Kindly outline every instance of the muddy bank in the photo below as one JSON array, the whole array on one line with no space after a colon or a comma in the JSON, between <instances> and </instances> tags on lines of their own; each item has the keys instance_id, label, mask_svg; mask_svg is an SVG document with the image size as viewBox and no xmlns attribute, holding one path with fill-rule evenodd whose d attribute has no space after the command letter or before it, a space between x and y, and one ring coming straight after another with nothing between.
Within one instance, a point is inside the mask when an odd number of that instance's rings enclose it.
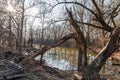
<instances>
[{"instance_id":1,"label":"muddy bank","mask_svg":"<svg viewBox=\"0 0 120 80\"><path fill-rule=\"evenodd\" d=\"M38 63L33 61L34 62L27 62L27 64L23 66L24 65L19 64L19 66L24 67L24 72L25 76L18 78L13 79L15 80L74 80L74 75L77 75L78 76L76 72L68 71L64 71L57 68L51 67L50 67L47 65L39 66ZM118 66L116 67L115 65L114 67L110 67L108 68L112 70L116 70L116 73L112 74L101 74L101 77L107 78L109 80L120 80L120 79L119 75L120 77L120 72L119 72L120 70ZM0 73L3 71L7 70L9 68L2 67L1 65L0 69ZM12 78L11 80L13 80Z\"/></svg>"},{"instance_id":2,"label":"muddy bank","mask_svg":"<svg viewBox=\"0 0 120 80\"><path fill-rule=\"evenodd\" d=\"M20 78L16 78L15 80L74 80L73 74L77 74L76 72L68 71L64 71L57 68L52 67L48 67L50 66L45 64L42 66L39 65L39 61L33 60L19 62L19 60L24 60L24 58L20 58L22 57L16 54L17 53L6 53L1 59L1 60L5 59L11 61L13 61L17 64L21 66L24 70L25 74L25 76ZM109 80L120 80L120 71L119 66L111 66L110 68L109 66L109 70L113 70L117 73L109 74L101 74L101 77L107 78ZM0 72L5 71L3 70L7 70L3 68L5 67L1 67L1 68ZM9 54L9 56L7 55Z\"/></svg>"},{"instance_id":3,"label":"muddy bank","mask_svg":"<svg viewBox=\"0 0 120 80\"><path fill-rule=\"evenodd\" d=\"M40 67L36 69L29 71L26 72L27 76L23 78L17 80L74 80L71 78L72 74L73 73L71 73L64 71L54 68L52 68L48 66L42 66L44 67Z\"/></svg>"},{"instance_id":4,"label":"muddy bank","mask_svg":"<svg viewBox=\"0 0 120 80\"><path fill-rule=\"evenodd\" d=\"M5 60L0 60L1 61L0 64L1 62L0 67L0 80L73 80L71 77L73 73L71 72L59 70L60 69L50 67L46 65L41 66L39 65L37 64L39 63L32 61L34 62L27 62L27 63L26 65L22 65L22 63L16 63L13 61L8 60L4 59Z\"/></svg>"}]
</instances>

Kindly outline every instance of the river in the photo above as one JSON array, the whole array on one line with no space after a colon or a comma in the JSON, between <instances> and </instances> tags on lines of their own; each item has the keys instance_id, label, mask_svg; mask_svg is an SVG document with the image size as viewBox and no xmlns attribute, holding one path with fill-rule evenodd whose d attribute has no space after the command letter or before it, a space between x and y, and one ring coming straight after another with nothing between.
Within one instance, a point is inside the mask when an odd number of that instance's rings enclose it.
<instances>
[{"instance_id":1,"label":"river","mask_svg":"<svg viewBox=\"0 0 120 80\"><path fill-rule=\"evenodd\" d=\"M52 67L58 68L62 70L70 70L77 71L77 66L78 54L78 50L74 48L70 48L60 47L55 47L57 48L53 48L49 50L45 53L44 57L43 57L48 65ZM106 66L111 66L112 65L110 60L107 60L106 63L106 65L104 65L102 70L101 71L102 73L106 73L107 72L108 73L109 72L110 74L109 70L105 69L108 67ZM91 61L95 58L95 54L89 51L88 52L88 56L87 54L88 58L88 62L91 63ZM39 56L34 59L38 60L40 59L40 56Z\"/></svg>"}]
</instances>

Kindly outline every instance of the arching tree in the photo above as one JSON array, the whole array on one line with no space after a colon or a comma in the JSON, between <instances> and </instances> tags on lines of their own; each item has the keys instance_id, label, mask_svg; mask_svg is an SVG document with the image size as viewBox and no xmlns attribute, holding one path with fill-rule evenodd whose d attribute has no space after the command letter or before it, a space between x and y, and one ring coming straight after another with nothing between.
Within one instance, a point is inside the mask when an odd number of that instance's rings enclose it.
<instances>
[{"instance_id":1,"label":"arching tree","mask_svg":"<svg viewBox=\"0 0 120 80\"><path fill-rule=\"evenodd\" d=\"M111 5L112 8L110 9L106 7L105 6L109 6L105 4L104 6L104 9L101 10L101 5L98 5L98 1L94 0L91 0L90 2L92 5L92 9L87 6L89 6L91 5L86 6L78 1L72 2L67 1L65 2L57 2L59 3L55 5L55 6L59 4L71 4L78 5L82 7L92 14L93 18L93 22L94 21L98 23L100 24L98 25L95 24L82 21L78 21L78 19L76 19L73 13L74 10L69 10L67 9L70 24L72 25L76 32L77 37L76 41L78 44L79 51L78 64L79 64L78 66L78 70L81 74L84 79L87 80L101 80L99 75L98 74L102 67L105 62L112 53L116 51L119 47L120 33L120 29L117 25L114 20L116 16L117 17L118 16L120 7L119 1L116 1L119 3L115 6L113 6ZM85 35L83 35L83 33L80 28L82 27L78 24L81 23L83 25L90 25L88 26L93 27L101 29L111 33L111 35L110 39L103 49L99 52L95 59L89 64L87 64L87 55L86 57L87 51L87 45L85 37ZM107 11L108 11L110 10L110 11L108 14ZM102 1L102 5L103 7L103 3ZM114 16L114 17L112 16L113 14Z\"/></svg>"},{"instance_id":2,"label":"arching tree","mask_svg":"<svg viewBox=\"0 0 120 80\"><path fill-rule=\"evenodd\" d=\"M99 5L99 1L94 0L90 0L92 1L88 1L90 2L88 3L92 5L85 5L78 1L68 2L70 1L60 2L59 0L57 4L52 7L54 7L60 4L66 4L65 6L72 4L77 5L82 7L91 14L92 18L92 21L100 25L97 25L93 23L85 22L84 20L82 21L78 21L74 15L73 12L75 10L73 10L66 8L68 15L68 19L73 28L74 28L76 36L74 36L74 38L78 44L79 53L78 70L83 78L83 79L88 80L101 80L99 73L103 65L110 55L114 52L119 48L120 33L120 29L115 22L116 17L119 17L119 12L120 6L119 1L115 1L115 2L117 5L116 6L112 4L112 6L110 2L109 3L109 4L104 2L104 9L100 7L101 5L100 3ZM110 33L112 33L111 34L110 38L108 42L105 46L98 54L94 60L89 64L87 62L87 44L85 36L82 30L81 31L81 26L78 24L85 25L89 25L87 26L97 28L101 30L101 29ZM37 56L39 54L43 54L44 52L41 53L41 50L37 55L31 56L33 57ZM45 47L43 48L47 50L47 48ZM102 1L102 6L103 6L103 2ZM110 5L111 7L111 8L109 7ZM112 2L114 2L113 0Z\"/></svg>"}]
</instances>

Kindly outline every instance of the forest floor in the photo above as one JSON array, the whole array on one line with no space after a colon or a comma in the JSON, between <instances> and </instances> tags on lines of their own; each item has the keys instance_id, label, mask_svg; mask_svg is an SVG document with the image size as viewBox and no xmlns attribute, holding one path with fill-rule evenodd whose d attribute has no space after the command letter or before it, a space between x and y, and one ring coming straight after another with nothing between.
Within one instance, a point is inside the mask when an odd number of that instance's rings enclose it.
<instances>
[{"instance_id":1,"label":"forest floor","mask_svg":"<svg viewBox=\"0 0 120 80\"><path fill-rule=\"evenodd\" d=\"M78 73L76 72L68 71L64 71L57 68L50 67L46 65L43 65L42 67L38 65L36 65L33 67L29 65L29 67L24 68L25 70L24 69L25 75L25 77L14 79L15 80L74 80L74 79L73 75ZM114 70L116 70L116 73L112 74L101 74L101 77L103 77L107 79L108 80L120 80L120 70L119 66L115 66L113 67L109 67L109 69ZM1 72L4 68L2 68L2 70L0 69Z\"/></svg>"},{"instance_id":2,"label":"forest floor","mask_svg":"<svg viewBox=\"0 0 120 80\"><path fill-rule=\"evenodd\" d=\"M118 65L112 65L114 66L109 66L108 68L109 72L110 70L111 72L105 74L101 74L101 77L103 77L107 79L108 80L120 80L120 66Z\"/></svg>"},{"instance_id":3,"label":"forest floor","mask_svg":"<svg viewBox=\"0 0 120 80\"><path fill-rule=\"evenodd\" d=\"M48 66L44 66L37 69L38 70L34 70L32 71L26 72L26 76L24 78L18 79L16 80L73 80L73 78L71 77L73 73L71 72L63 71L56 68L52 68Z\"/></svg>"},{"instance_id":4,"label":"forest floor","mask_svg":"<svg viewBox=\"0 0 120 80\"><path fill-rule=\"evenodd\" d=\"M47 66L49 65L43 65L42 67L37 63L39 62L34 61L32 62L27 62L23 63L25 64L25 66L20 63L17 64L21 66L24 68L25 75L26 76L21 78L15 79L13 80L74 80L73 77L74 79L73 75L78 73L71 71L64 71L57 68L51 67ZM111 70L115 72L116 73L105 74L101 74L101 77L103 77L109 80L120 80L120 65L116 65L108 67L110 71ZM0 69L0 74L4 69L4 67L3 67L1 68ZM8 60L12 60L12 58L9 58L13 56L10 56L8 59ZM1 58L0 61L4 59L2 58Z\"/></svg>"},{"instance_id":5,"label":"forest floor","mask_svg":"<svg viewBox=\"0 0 120 80\"><path fill-rule=\"evenodd\" d=\"M74 74L77 74L77 72L69 71L64 71L57 68L53 68L46 65L45 65L41 67L39 66L37 66L33 68L30 70L26 71L26 74L27 76L23 78L17 80L74 80ZM101 77L103 77L107 79L108 80L120 80L120 66L116 65L118 66L113 66L109 67L109 70L113 71L116 73L105 74L101 74Z\"/></svg>"}]
</instances>

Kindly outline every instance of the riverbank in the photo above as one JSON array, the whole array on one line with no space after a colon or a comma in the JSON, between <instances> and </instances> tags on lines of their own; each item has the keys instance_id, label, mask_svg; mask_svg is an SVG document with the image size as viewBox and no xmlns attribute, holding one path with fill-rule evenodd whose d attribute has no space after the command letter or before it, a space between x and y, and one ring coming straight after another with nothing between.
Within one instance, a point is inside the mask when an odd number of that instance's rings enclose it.
<instances>
[{"instance_id":1,"label":"riverbank","mask_svg":"<svg viewBox=\"0 0 120 80\"><path fill-rule=\"evenodd\" d=\"M60 70L56 68L52 68L48 66L43 66L43 68L38 68L37 70L33 70L26 72L26 76L22 78L16 80L74 80L73 74L78 74L74 72L71 72ZM119 78L120 75L118 73L117 75L111 74L101 74L101 77L103 77L107 79L108 80L120 80L120 76Z\"/></svg>"},{"instance_id":2,"label":"riverbank","mask_svg":"<svg viewBox=\"0 0 120 80\"><path fill-rule=\"evenodd\" d=\"M53 67L49 67L49 66L48 64L44 64L42 67L39 65L39 61L37 60L31 60L33 61L28 61L21 63L16 63L19 65L23 67L25 73L25 77L23 77L15 80L74 80L73 77L74 79L73 75L78 73L68 70L70 71L61 70L57 68ZM101 73L101 77L107 78L109 80L120 80L120 72L119 65L109 66L108 64L107 69L108 72L109 70L109 73ZM15 60L14 59L15 55L17 57L16 53L10 53L8 54L10 55L6 55L9 53L6 53L5 55L4 53L3 59L1 58L2 61L4 59L4 55L6 59L10 61L17 61Z\"/></svg>"},{"instance_id":3,"label":"riverbank","mask_svg":"<svg viewBox=\"0 0 120 80\"><path fill-rule=\"evenodd\" d=\"M73 80L71 76L72 76L73 73L65 71L60 70L56 68L52 68L48 66L47 66L43 65L45 66L39 67L36 69L30 70L32 71L27 71L26 73L26 77L25 77L17 80Z\"/></svg>"},{"instance_id":4,"label":"riverbank","mask_svg":"<svg viewBox=\"0 0 120 80\"><path fill-rule=\"evenodd\" d=\"M74 75L77 75L78 77L77 72L69 71L64 71L57 68L52 67L48 67L50 66L43 64L45 65L41 66L36 63L39 63L35 61L34 63L32 62L27 62L27 63L26 65L18 64L19 66L23 67L25 76L24 76L20 78L20 77L13 80L75 80L74 79ZM117 73L109 74L101 74L101 77L103 77L107 79L108 80L120 80L120 76L119 78L120 74L120 70L118 66L116 66L112 67L114 66L108 68L111 70L115 70L116 72ZM8 70L6 69L10 70L9 69L4 67L0 66L0 75L3 75L2 72ZM12 80L14 79L10 79Z\"/></svg>"}]
</instances>

